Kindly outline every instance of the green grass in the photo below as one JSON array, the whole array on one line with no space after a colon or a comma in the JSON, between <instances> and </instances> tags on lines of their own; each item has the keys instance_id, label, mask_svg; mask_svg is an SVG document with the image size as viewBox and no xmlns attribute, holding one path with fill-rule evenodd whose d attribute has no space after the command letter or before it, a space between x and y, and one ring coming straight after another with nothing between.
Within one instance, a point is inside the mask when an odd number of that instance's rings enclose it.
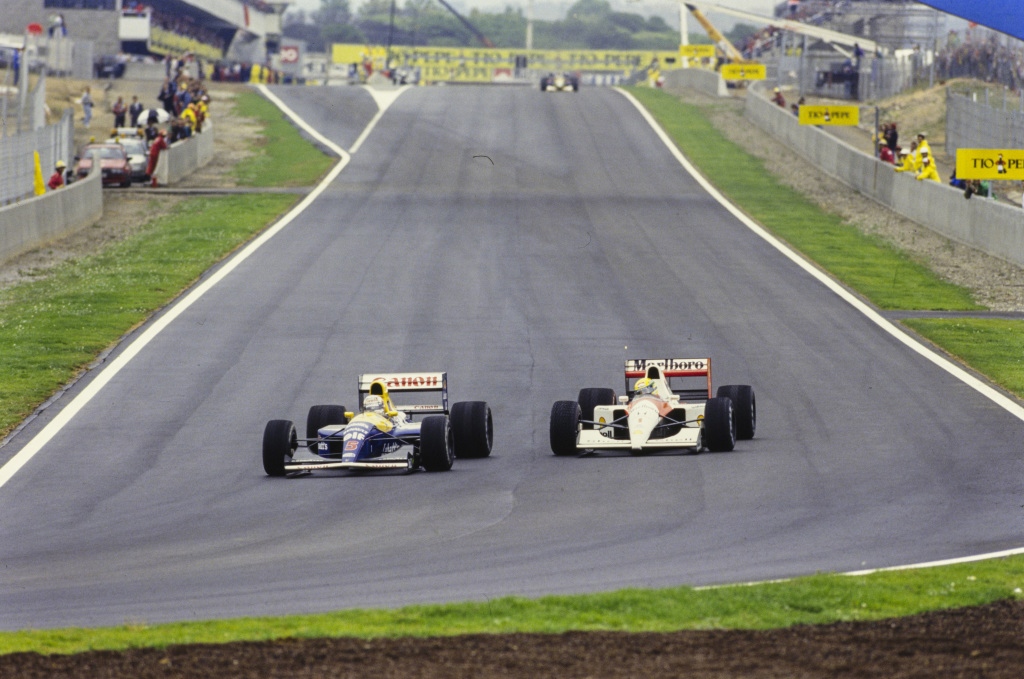
<instances>
[{"instance_id":1,"label":"green grass","mask_svg":"<svg viewBox=\"0 0 1024 679\"><path fill-rule=\"evenodd\" d=\"M692 629L763 629L838 621L869 620L910 615L930 610L977 605L1019 596L1024 583L1024 555L1009 558L912 571L894 571L863 576L817 575L788 581L747 586L741 585L700 590L684 587L656 590L631 589L583 596L551 596L535 599L512 597L476 603L412 606L394 610L349 610L329 614L241 619L155 625L140 623L91 630L73 629L0 633L0 654L27 651L46 653L71 653L89 650L164 646L188 643L222 643L230 641L349 636L360 637L445 636L469 633L555 633L571 630L601 630L665 632Z\"/></svg>"},{"instance_id":2,"label":"green grass","mask_svg":"<svg viewBox=\"0 0 1024 679\"><path fill-rule=\"evenodd\" d=\"M257 118L264 127L262 136L254 141L257 155L239 164L232 172L240 185L256 187L293 187L310 186L317 182L333 164L334 160L321 154L310 154L310 145L292 124L281 116L279 109L255 92L247 91L236 97L235 112L240 115Z\"/></svg>"},{"instance_id":3,"label":"green grass","mask_svg":"<svg viewBox=\"0 0 1024 679\"><path fill-rule=\"evenodd\" d=\"M952 320L934 319L907 319L902 322L918 333L956 356L1006 389L1018 395L1024 395L1024 321L1014 320L961 318Z\"/></svg>"},{"instance_id":4,"label":"green grass","mask_svg":"<svg viewBox=\"0 0 1024 679\"><path fill-rule=\"evenodd\" d=\"M4 359L0 364L0 433L5 434L101 352L195 281L201 274L280 215L296 200L294 195L241 195L226 197L192 199L179 204L169 215L144 225L137 234L106 249L103 253L63 264L46 277L0 291L0 346L4 346Z\"/></svg>"},{"instance_id":5,"label":"green grass","mask_svg":"<svg viewBox=\"0 0 1024 679\"><path fill-rule=\"evenodd\" d=\"M679 147L713 184L749 215L842 281L883 309L970 310L984 308L972 302L969 291L941 280L924 265L876 237L866 235L834 214L825 211L812 204L795 190L781 183L766 170L763 162L729 140L712 125L708 118L715 114L715 106L700 107L682 102L665 92L650 88L633 87L629 90L654 116Z\"/></svg>"}]
</instances>

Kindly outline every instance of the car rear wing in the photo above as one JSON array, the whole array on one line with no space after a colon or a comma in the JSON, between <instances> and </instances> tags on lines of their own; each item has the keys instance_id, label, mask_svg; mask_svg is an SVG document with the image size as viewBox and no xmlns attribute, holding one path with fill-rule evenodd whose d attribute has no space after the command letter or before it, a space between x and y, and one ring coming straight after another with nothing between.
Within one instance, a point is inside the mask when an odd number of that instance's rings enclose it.
<instances>
[{"instance_id":1,"label":"car rear wing","mask_svg":"<svg viewBox=\"0 0 1024 679\"><path fill-rule=\"evenodd\" d=\"M625 376L626 392L631 395L634 391L629 381L645 377L664 378L673 392L683 398L710 398L712 386L710 358L665 358L663 359L630 359L625 361ZM694 378L706 377L706 387L702 388L689 387L684 389L679 386L682 378ZM693 385L696 380L689 379L686 384Z\"/></svg>"},{"instance_id":2,"label":"car rear wing","mask_svg":"<svg viewBox=\"0 0 1024 679\"><path fill-rule=\"evenodd\" d=\"M447 414L449 410L447 379L447 372L419 372L417 373L370 373L359 375L358 382L359 410L362 410L365 397L370 394L373 383L379 381L383 382L389 395L413 392L428 394L440 394L441 403L415 404L391 403L396 410L412 414Z\"/></svg>"}]
</instances>

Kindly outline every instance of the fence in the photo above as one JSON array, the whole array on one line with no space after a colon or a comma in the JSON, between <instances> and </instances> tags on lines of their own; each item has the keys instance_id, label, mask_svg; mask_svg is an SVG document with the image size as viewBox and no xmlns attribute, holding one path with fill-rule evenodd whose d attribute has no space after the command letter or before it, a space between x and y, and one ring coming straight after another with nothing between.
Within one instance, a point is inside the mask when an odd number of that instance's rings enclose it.
<instances>
[{"instance_id":1,"label":"fence","mask_svg":"<svg viewBox=\"0 0 1024 679\"><path fill-rule=\"evenodd\" d=\"M51 174L57 160L63 160L70 165L73 152L73 110L67 109L59 122L53 125L45 126L45 76L40 76L35 88L30 91L24 86L19 91L23 106L8 107L4 99L3 126L0 136L0 205L5 205L34 195L35 175L34 153L39 152L41 168L45 178Z\"/></svg>"},{"instance_id":2,"label":"fence","mask_svg":"<svg viewBox=\"0 0 1024 679\"><path fill-rule=\"evenodd\" d=\"M984 89L981 102L977 100L977 93L958 93L947 87L946 94L946 152L953 157L960 148L1007 149L1024 149L1024 92L1017 95L1012 99L1008 98L1004 89L1001 97L991 98L989 88ZM991 101L998 98L1002 101Z\"/></svg>"}]
</instances>

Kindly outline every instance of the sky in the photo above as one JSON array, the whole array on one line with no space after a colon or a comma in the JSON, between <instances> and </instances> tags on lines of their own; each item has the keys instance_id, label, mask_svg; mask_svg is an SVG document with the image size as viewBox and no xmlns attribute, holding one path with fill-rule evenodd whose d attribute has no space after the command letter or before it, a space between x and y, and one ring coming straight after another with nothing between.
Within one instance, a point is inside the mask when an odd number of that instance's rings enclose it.
<instances>
[{"instance_id":1,"label":"sky","mask_svg":"<svg viewBox=\"0 0 1024 679\"><path fill-rule=\"evenodd\" d=\"M679 3L669 0L639 0L630 2L626 0L609 0L614 10L634 13L646 16L659 15L672 27L679 27ZM526 0L448 0L448 2L460 12L468 14L473 8L489 12L502 12L508 5L514 8L521 7L525 14L527 5ZM563 19L568 9L577 0L534 0L534 17L543 20ZM771 17L776 2L772 0L712 0L723 5ZM710 13L709 18L720 31L729 31L738 20L725 15ZM319 9L321 0L292 0L293 7L310 12ZM363 4L364 0L349 0L351 9L355 11ZM690 33L703 31L694 21L688 21ZM405 0L396 0L401 7Z\"/></svg>"}]
</instances>

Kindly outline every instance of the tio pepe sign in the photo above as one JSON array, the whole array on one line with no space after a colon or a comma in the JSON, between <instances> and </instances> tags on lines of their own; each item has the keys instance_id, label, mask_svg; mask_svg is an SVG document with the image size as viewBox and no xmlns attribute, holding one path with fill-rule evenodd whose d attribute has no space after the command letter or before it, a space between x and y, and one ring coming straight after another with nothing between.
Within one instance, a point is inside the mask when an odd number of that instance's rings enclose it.
<instances>
[{"instance_id":1,"label":"tio pepe sign","mask_svg":"<svg viewBox=\"0 0 1024 679\"><path fill-rule=\"evenodd\" d=\"M995 180L1024 180L1024 150L1012 149L959 149L956 154L956 174L959 179Z\"/></svg>"}]
</instances>

